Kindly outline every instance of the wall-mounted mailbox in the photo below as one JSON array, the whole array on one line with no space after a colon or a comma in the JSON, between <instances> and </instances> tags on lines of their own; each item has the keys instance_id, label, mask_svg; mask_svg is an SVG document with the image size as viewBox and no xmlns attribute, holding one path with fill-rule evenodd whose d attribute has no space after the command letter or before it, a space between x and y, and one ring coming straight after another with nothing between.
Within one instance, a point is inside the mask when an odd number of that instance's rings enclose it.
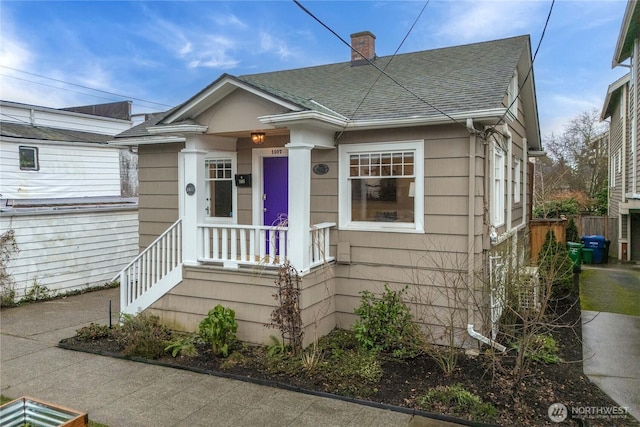
<instances>
[{"instance_id":1,"label":"wall-mounted mailbox","mask_svg":"<svg viewBox=\"0 0 640 427\"><path fill-rule=\"evenodd\" d=\"M235 177L235 183L237 187L251 187L252 183L251 182L251 174L236 174Z\"/></svg>"}]
</instances>

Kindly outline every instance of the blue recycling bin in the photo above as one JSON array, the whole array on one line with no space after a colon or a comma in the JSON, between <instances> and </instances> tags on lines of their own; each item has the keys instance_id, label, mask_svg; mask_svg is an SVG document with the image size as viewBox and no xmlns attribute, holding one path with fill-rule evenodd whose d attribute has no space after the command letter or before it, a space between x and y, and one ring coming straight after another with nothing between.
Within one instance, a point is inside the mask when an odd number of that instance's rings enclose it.
<instances>
[{"instance_id":1,"label":"blue recycling bin","mask_svg":"<svg viewBox=\"0 0 640 427\"><path fill-rule=\"evenodd\" d=\"M606 239L604 236L594 235L588 236L582 236L582 241L584 245L584 248L593 249L593 255L592 260L593 264L602 264L605 250L606 246Z\"/></svg>"}]
</instances>

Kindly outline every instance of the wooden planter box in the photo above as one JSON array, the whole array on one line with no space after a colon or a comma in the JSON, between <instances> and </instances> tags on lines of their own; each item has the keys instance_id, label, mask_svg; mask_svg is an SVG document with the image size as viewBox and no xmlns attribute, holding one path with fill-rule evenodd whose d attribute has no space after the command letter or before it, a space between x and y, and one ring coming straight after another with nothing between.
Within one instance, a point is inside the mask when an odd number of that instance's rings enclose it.
<instances>
[{"instance_id":1,"label":"wooden planter box","mask_svg":"<svg viewBox=\"0 0 640 427\"><path fill-rule=\"evenodd\" d=\"M50 403L45 402L29 397L22 397L0 406L0 426L7 427L11 427L16 426L21 427L26 425L34 427L51 427L55 426L76 427L86 427L88 424L88 414L79 412L71 409Z\"/></svg>"}]
</instances>

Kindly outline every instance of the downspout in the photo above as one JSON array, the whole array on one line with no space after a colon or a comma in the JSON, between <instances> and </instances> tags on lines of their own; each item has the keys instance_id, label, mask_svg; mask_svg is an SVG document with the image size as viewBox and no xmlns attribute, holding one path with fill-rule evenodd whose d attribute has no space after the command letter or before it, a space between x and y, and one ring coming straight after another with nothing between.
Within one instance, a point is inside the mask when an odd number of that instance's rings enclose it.
<instances>
[{"instance_id":1,"label":"downspout","mask_svg":"<svg viewBox=\"0 0 640 427\"><path fill-rule=\"evenodd\" d=\"M627 133L626 131L627 127L627 123L626 123L628 115L627 114L627 85L623 85L622 90L622 102L621 113L623 116L621 117L622 127L622 164L621 187L622 192L621 197L622 203L626 203L626 187L627 183L626 181L627 177L626 172L626 161ZM611 130L610 128L609 138L609 142L611 145ZM611 153L609 153L610 157L611 159ZM619 211L617 215L620 215Z\"/></svg>"},{"instance_id":2,"label":"downspout","mask_svg":"<svg viewBox=\"0 0 640 427\"><path fill-rule=\"evenodd\" d=\"M476 157L476 139L478 132L475 128L473 123L473 119L468 118L466 123L470 136L469 161L468 202L468 254L467 259L468 269L467 273L468 279L469 294L467 304L467 320L468 318L467 330L468 334L473 338L502 352L506 351L506 347L475 331L473 322L474 316L474 300L473 296L474 290L475 252L475 189L476 169L475 165Z\"/></svg>"}]
</instances>

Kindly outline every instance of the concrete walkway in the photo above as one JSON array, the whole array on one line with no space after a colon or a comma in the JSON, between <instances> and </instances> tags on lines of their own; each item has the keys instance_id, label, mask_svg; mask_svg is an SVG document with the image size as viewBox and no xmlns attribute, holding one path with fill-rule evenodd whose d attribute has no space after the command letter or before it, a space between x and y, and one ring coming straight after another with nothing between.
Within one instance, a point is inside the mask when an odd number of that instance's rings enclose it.
<instances>
[{"instance_id":1,"label":"concrete walkway","mask_svg":"<svg viewBox=\"0 0 640 427\"><path fill-rule=\"evenodd\" d=\"M127 426L344 426L452 427L456 424L346 402L174 369L60 349L55 346L60 339L73 336L76 330L92 322L108 324L109 300L113 301L114 322L118 312L118 289L111 289L0 311L0 391L5 397L16 398L26 395L88 413L91 420L106 424L111 427Z\"/></svg>"},{"instance_id":2,"label":"concrete walkway","mask_svg":"<svg viewBox=\"0 0 640 427\"><path fill-rule=\"evenodd\" d=\"M640 316L633 316L614 313L591 311L582 311L583 359L583 369L585 374L620 406L628 408L629 413L640 421ZM622 280L626 283L639 283L640 271L632 265L626 264L609 264L598 266L587 266L586 269L591 270L590 280ZM582 283L582 287L589 284ZM636 291L640 294L640 288Z\"/></svg>"}]
</instances>

